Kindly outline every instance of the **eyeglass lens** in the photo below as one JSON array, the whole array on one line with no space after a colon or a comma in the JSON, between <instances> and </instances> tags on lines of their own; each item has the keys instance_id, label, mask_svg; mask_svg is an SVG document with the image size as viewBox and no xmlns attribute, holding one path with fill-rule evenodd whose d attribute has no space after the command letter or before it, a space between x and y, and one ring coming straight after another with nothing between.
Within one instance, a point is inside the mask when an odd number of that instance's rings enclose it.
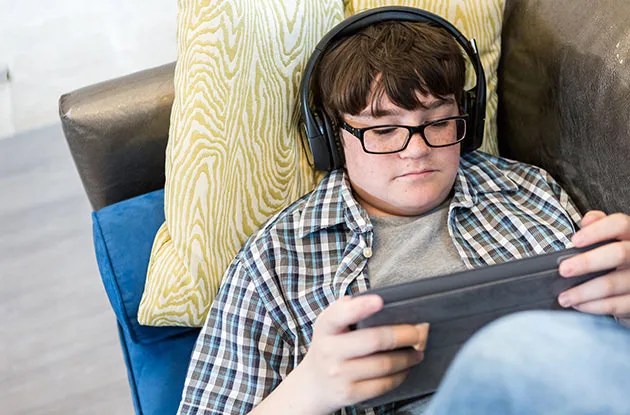
<instances>
[{"instance_id":1,"label":"eyeglass lens","mask_svg":"<svg viewBox=\"0 0 630 415\"><path fill-rule=\"evenodd\" d=\"M365 149L372 152L393 152L402 150L405 146L410 134L410 130L404 127L387 126L366 130L363 137ZM454 144L462 139L465 135L465 120L461 119L451 119L449 120L443 120L427 125L424 129L424 137L429 144L433 146L444 146Z\"/></svg>"}]
</instances>

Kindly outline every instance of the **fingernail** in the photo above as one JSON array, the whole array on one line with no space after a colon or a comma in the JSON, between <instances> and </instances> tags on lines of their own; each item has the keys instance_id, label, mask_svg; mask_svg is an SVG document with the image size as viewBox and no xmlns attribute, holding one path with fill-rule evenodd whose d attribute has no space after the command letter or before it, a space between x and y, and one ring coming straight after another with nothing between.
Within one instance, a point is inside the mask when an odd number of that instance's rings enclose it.
<instances>
[{"instance_id":1,"label":"fingernail","mask_svg":"<svg viewBox=\"0 0 630 415\"><path fill-rule=\"evenodd\" d=\"M578 246L583 243L584 238L583 236L579 231L572 236L571 240L574 245Z\"/></svg>"},{"instance_id":2,"label":"fingernail","mask_svg":"<svg viewBox=\"0 0 630 415\"><path fill-rule=\"evenodd\" d=\"M420 334L420 335L424 336L428 334L430 328L430 324L425 322L426 323L417 324L416 327Z\"/></svg>"},{"instance_id":3,"label":"fingernail","mask_svg":"<svg viewBox=\"0 0 630 415\"><path fill-rule=\"evenodd\" d=\"M561 276L567 277L572 276L574 272L574 267L570 264L565 261L560 264L559 268L559 272Z\"/></svg>"},{"instance_id":4,"label":"fingernail","mask_svg":"<svg viewBox=\"0 0 630 415\"><path fill-rule=\"evenodd\" d=\"M419 339L419 343L418 343L413 346L415 350L420 351L424 351L426 347L426 342L430 327L429 323L424 323L416 325L416 329L418 330Z\"/></svg>"},{"instance_id":5,"label":"fingernail","mask_svg":"<svg viewBox=\"0 0 630 415\"><path fill-rule=\"evenodd\" d=\"M568 295L564 293L558 297L558 301L561 306L566 308L566 307L570 306L570 299Z\"/></svg>"}]
</instances>

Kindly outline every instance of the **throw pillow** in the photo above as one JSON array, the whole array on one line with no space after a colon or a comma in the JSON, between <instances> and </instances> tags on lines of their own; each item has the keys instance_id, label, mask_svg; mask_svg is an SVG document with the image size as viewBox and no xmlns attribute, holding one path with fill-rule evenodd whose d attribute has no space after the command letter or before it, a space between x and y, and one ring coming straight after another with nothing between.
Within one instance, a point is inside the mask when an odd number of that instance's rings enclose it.
<instances>
[{"instance_id":1,"label":"throw pillow","mask_svg":"<svg viewBox=\"0 0 630 415\"><path fill-rule=\"evenodd\" d=\"M175 93L166 158L165 221L154 241L143 297L137 319L147 325L201 326L216 294L223 274L248 236L272 215L312 189L318 178L309 165L301 141L298 126L299 115L297 103L300 74L314 46L325 33L343 18L342 0L313 0L300 2L271 0L180 0L178 12L178 60L175 73Z\"/></svg>"}]
</instances>

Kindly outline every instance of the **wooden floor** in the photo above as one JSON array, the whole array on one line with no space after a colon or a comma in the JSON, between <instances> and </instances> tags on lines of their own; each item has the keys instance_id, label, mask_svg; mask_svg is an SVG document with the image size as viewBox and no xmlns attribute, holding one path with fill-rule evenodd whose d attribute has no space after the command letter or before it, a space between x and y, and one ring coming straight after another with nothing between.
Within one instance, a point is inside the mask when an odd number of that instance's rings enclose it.
<instances>
[{"instance_id":1,"label":"wooden floor","mask_svg":"<svg viewBox=\"0 0 630 415\"><path fill-rule=\"evenodd\" d=\"M0 414L132 414L133 410L113 314L107 301L99 276L92 249L90 209L59 125L0 140Z\"/></svg>"}]
</instances>

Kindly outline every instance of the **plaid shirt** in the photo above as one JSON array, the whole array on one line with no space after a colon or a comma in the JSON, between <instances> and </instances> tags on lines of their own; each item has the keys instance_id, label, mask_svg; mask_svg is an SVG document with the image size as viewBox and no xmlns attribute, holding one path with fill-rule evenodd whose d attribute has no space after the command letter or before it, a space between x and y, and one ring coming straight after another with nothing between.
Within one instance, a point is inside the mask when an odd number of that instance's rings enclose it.
<instances>
[{"instance_id":1,"label":"plaid shirt","mask_svg":"<svg viewBox=\"0 0 630 415\"><path fill-rule=\"evenodd\" d=\"M279 384L304 357L310 344L314 320L325 307L344 295L362 292L370 287L366 267L373 238L372 225L366 212L353 197L345 173L340 170L332 172L311 192L275 216L247 242L225 274L224 281L197 342L187 377L179 413L247 413ZM462 155L449 209L448 229L455 247L468 268L497 263L560 249L570 245L570 236L581 217L568 196L546 172L535 167L478 152ZM392 413L392 405L362 410L352 407L344 408L338 413L359 414Z\"/></svg>"}]
</instances>

